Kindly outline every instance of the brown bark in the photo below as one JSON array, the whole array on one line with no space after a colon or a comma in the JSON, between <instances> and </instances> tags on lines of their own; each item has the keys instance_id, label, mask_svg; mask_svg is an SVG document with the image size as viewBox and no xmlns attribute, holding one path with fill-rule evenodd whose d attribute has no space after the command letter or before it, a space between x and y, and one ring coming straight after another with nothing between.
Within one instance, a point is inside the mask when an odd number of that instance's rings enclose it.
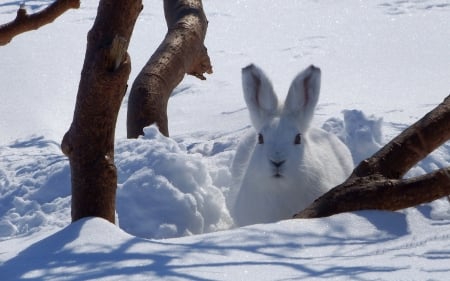
<instances>
[{"instance_id":1,"label":"brown bark","mask_svg":"<svg viewBox=\"0 0 450 281\"><path fill-rule=\"evenodd\" d=\"M167 104L172 91L182 80L186 73L197 77L202 80L207 79L202 75L206 73L212 73L212 69L206 48L203 44L207 28L207 19L204 13L201 0L164 0L164 8L168 31L163 41L141 71L133 83L128 102L127 127L128 138L136 138L143 133L143 127L156 123L162 134L168 136Z\"/></svg>"},{"instance_id":2,"label":"brown bark","mask_svg":"<svg viewBox=\"0 0 450 281\"><path fill-rule=\"evenodd\" d=\"M62 150L69 158L71 168L72 190L72 222L84 217L93 216L102 217L114 223L115 211L115 198L117 182L117 175L114 163L114 140L115 128L118 112L127 87L127 81L131 70L130 59L127 53L127 49L136 20L142 8L142 0L101 0L93 27L88 33L87 48L78 91L76 105L72 123L62 142Z\"/></svg>"},{"instance_id":3,"label":"brown bark","mask_svg":"<svg viewBox=\"0 0 450 281\"><path fill-rule=\"evenodd\" d=\"M450 168L445 168L420 177L409 179L401 179L409 169L435 149L450 139L450 95L442 103L417 122L408 128L372 156L358 165L354 170L351 176L342 184L334 188L319 198L307 208L294 216L296 218L312 218L328 216L339 213L366 209L397 210L432 201L450 194Z\"/></svg>"},{"instance_id":4,"label":"brown bark","mask_svg":"<svg viewBox=\"0 0 450 281\"><path fill-rule=\"evenodd\" d=\"M27 14L25 6L21 5L18 11L15 19L11 22L1 25L0 26L0 46L8 44L15 36L28 31L35 30L39 28L44 25L48 24L52 22L58 17L71 8L75 9L79 8L80 4L80 0L57 0L43 10L33 14L29 15Z\"/></svg>"}]
</instances>

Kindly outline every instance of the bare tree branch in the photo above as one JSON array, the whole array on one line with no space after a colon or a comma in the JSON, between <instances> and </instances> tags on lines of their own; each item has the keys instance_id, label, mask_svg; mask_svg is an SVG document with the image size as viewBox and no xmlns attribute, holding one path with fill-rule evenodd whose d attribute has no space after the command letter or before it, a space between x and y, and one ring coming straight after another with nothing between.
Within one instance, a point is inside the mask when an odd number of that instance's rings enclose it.
<instances>
[{"instance_id":1,"label":"bare tree branch","mask_svg":"<svg viewBox=\"0 0 450 281\"><path fill-rule=\"evenodd\" d=\"M312 218L328 216L339 213L366 209L397 210L432 201L450 194L450 168L445 168L420 177L409 179L401 179L410 168L425 157L432 151L450 139L450 95L443 102L417 122L408 128L368 159L360 163L354 170L351 176L342 184L334 188L319 198L307 208L294 216L294 218Z\"/></svg>"},{"instance_id":2,"label":"bare tree branch","mask_svg":"<svg viewBox=\"0 0 450 281\"><path fill-rule=\"evenodd\" d=\"M375 177L361 178L354 179L338 186L318 199L310 206L298 214L293 217L297 218L313 218L330 216L335 214L360 210L366 210L373 209L393 211L406 208L435 200L450 194L450 168L444 168L422 176L414 178L402 180L396 180L376 179Z\"/></svg>"},{"instance_id":3,"label":"bare tree branch","mask_svg":"<svg viewBox=\"0 0 450 281\"><path fill-rule=\"evenodd\" d=\"M143 127L156 123L162 134L168 136L167 104L172 91L182 80L186 73L197 77L202 80L207 79L202 75L206 73L212 73L212 68L206 48L203 44L207 28L207 19L204 13L201 0L164 0L164 8L168 31L166 37L141 71L133 83L128 102L127 127L128 138L135 138L143 134Z\"/></svg>"},{"instance_id":4,"label":"bare tree branch","mask_svg":"<svg viewBox=\"0 0 450 281\"><path fill-rule=\"evenodd\" d=\"M17 12L16 18L11 22L1 25L0 26L0 46L6 45L16 36L22 33L40 28L42 26L48 24L52 22L58 17L71 8L75 9L79 8L80 4L80 0L57 0L43 10L28 16L25 6L22 4Z\"/></svg>"},{"instance_id":5,"label":"bare tree branch","mask_svg":"<svg viewBox=\"0 0 450 281\"><path fill-rule=\"evenodd\" d=\"M86 53L80 81L72 124L62 140L61 149L69 158L71 170L72 194L72 222L84 217L92 216L101 217L114 223L115 217L115 199L117 184L117 174L114 162L114 139L116 122L119 109L127 87L127 83L131 69L130 59L127 53L127 49L136 20L142 8L142 0L101 0L93 27L89 32Z\"/></svg>"}]
</instances>

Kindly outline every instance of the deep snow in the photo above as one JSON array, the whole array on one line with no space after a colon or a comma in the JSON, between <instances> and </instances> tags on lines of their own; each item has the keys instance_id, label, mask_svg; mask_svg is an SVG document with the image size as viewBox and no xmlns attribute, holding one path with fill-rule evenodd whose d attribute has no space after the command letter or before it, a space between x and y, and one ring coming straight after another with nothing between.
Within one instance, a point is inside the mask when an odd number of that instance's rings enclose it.
<instances>
[{"instance_id":1,"label":"deep snow","mask_svg":"<svg viewBox=\"0 0 450 281\"><path fill-rule=\"evenodd\" d=\"M146 135L138 140L125 140L126 98L120 113L117 129L116 162L118 170L117 217L121 229L100 219L90 218L70 225L70 171L67 159L60 153L59 142L71 121L84 51L86 34L95 16L97 1L83 1L81 9L68 12L52 24L15 38L6 46L0 47L0 85L2 101L0 109L0 280L248 280L323 279L352 280L446 280L450 272L450 204L446 198L399 212L366 211L312 220L289 220L277 223L233 229L228 206L234 191L230 168L239 141L251 128L241 89L240 69L253 61L267 71L279 95L285 95L292 77L312 62L323 70L321 95L313 124L337 134L349 147L356 162L368 156L443 100L449 93L450 62L450 1L436 0L406 1L294 1L225 1L203 0L209 23L206 42L215 72L204 82L188 76L174 92L169 105L171 139L161 136L153 126L146 128ZM139 18L130 47L133 67L130 84L166 32L161 1L148 0ZM409 177L450 165L450 146L448 142L410 171ZM0 23L14 18L19 1L0 3ZM27 1L35 11L48 4L50 0Z\"/></svg>"}]
</instances>

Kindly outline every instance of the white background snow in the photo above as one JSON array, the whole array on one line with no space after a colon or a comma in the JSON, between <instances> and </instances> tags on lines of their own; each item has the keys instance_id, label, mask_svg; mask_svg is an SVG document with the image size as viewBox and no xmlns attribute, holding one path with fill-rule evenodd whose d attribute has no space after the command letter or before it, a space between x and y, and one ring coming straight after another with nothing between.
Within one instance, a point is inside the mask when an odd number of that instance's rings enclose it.
<instances>
[{"instance_id":1,"label":"white background snow","mask_svg":"<svg viewBox=\"0 0 450 281\"><path fill-rule=\"evenodd\" d=\"M357 159L362 159L439 104L450 91L450 1L437 0L383 1L327 0L279 1L257 0L238 1L202 0L209 22L206 44L215 72L205 82L187 76L174 92L169 104L170 139L162 137L154 127L145 128L146 136L136 140L125 140L126 97L120 113L117 127L116 158L119 180L117 199L117 215L120 228L100 219L85 219L70 225L70 168L58 145L71 121L86 43L86 34L95 19L97 1L82 1L81 9L69 11L52 24L14 38L11 43L0 48L0 280L320 280L327 278L338 280L448 280L450 273L450 203L444 199L398 212L365 211L312 220L288 220L272 224L233 228L227 205L233 184L230 167L239 138L248 130L250 124L241 91L240 69L250 63L257 63L270 76L278 94L283 97L294 75L312 63L322 68L321 95L313 124L318 127L324 126L344 138ZM162 1L146 0L135 29L130 47L133 68L129 85L166 34ZM450 146L448 142L410 171L411 176L450 165ZM12 20L21 1L9 0L0 2L0 23ZM36 11L50 4L51 0L27 1L30 11Z\"/></svg>"}]
</instances>

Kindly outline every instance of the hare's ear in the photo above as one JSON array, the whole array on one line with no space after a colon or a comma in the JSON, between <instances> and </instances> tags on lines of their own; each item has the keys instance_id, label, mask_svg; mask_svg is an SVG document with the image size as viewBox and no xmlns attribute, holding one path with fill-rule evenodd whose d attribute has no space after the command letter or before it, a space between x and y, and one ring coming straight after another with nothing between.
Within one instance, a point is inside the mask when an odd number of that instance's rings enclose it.
<instances>
[{"instance_id":1,"label":"hare's ear","mask_svg":"<svg viewBox=\"0 0 450 281\"><path fill-rule=\"evenodd\" d=\"M296 76L291 85L287 96L283 110L283 115L290 116L296 120L300 131L303 132L309 127L311 121L318 101L320 90L321 70L313 65L311 65Z\"/></svg>"},{"instance_id":2,"label":"hare's ear","mask_svg":"<svg viewBox=\"0 0 450 281\"><path fill-rule=\"evenodd\" d=\"M242 83L245 100L250 113L250 117L254 127L258 131L262 128L263 124L277 113L278 104L278 100L274 92L272 85L270 81L261 69L251 63L250 65L242 69Z\"/></svg>"}]
</instances>

